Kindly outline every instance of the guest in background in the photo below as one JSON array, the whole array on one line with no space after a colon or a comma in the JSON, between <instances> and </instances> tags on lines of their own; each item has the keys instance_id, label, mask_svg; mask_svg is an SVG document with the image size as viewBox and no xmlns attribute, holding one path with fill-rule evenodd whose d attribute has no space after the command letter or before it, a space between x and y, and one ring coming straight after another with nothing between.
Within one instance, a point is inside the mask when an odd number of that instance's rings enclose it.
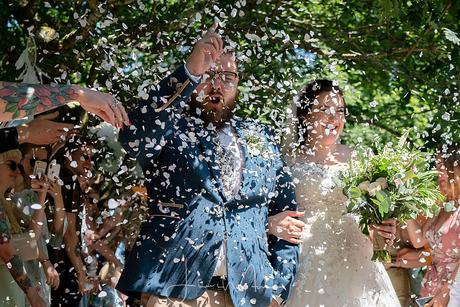
<instances>
[{"instance_id":1,"label":"guest in background","mask_svg":"<svg viewBox=\"0 0 460 307\"><path fill-rule=\"evenodd\" d=\"M58 178L51 179L43 176L47 185L47 192L50 196L43 208L46 218L43 222L42 229L42 234L37 241L40 254L38 260L25 261L26 269L33 282L39 283L43 296L47 301L49 305L51 301L51 291L50 287L57 288L60 282L59 275L49 257L47 244L56 244L56 238L58 235L61 239L57 246L61 245L63 235L62 230L63 226L56 230L55 228L63 224L65 216L61 191L61 188L58 183ZM31 219L27 216L37 211L33 207L37 202L37 194L32 190L33 166L37 161L48 162L48 152L51 147L37 147L31 144L22 144L20 147L23 154L19 168L21 173L17 178L14 195L12 196L12 200L16 206L23 212L24 220ZM51 231L49 231L48 223L49 221L51 226ZM50 211L55 213L53 216Z\"/></svg>"},{"instance_id":2,"label":"guest in background","mask_svg":"<svg viewBox=\"0 0 460 307\"><path fill-rule=\"evenodd\" d=\"M62 167L63 195L66 216L67 226L64 230L64 238L65 252L55 256L61 256L57 269L61 275L61 283L56 291L52 292L53 299L52 304L54 306L64 305L73 306L77 306L83 297L83 294L98 290L99 286L97 280L89 278L82 252L82 236L81 229L84 212L85 203L89 201L85 193L86 183L92 175L92 168L93 144L91 140L74 135L69 138L65 146L56 154L56 158Z\"/></svg>"},{"instance_id":3,"label":"guest in background","mask_svg":"<svg viewBox=\"0 0 460 307\"><path fill-rule=\"evenodd\" d=\"M433 298L427 306L447 306L449 302L450 292L450 284L454 282L460 258L460 210L458 210L458 204L460 193L460 148L455 145L438 153L436 158L438 173L438 182L441 193L445 196L446 200L437 216L429 219L422 225L414 220L408 221L407 228L411 243L413 247L418 249L422 248L425 244L429 244L432 262L429 267L422 283L421 296L432 296ZM401 265L410 261L415 265L416 258L423 263L426 256L421 250L407 252L396 261Z\"/></svg>"},{"instance_id":4,"label":"guest in background","mask_svg":"<svg viewBox=\"0 0 460 307\"><path fill-rule=\"evenodd\" d=\"M58 178L48 178L49 188L48 193L50 197L48 200L49 205L45 211L50 228L48 228L49 232L46 241L50 245L59 249L62 243L63 237L63 232L65 220L65 212L61 188L62 181ZM21 166L25 185L30 185L30 177L33 176L33 169L37 161L42 161L47 163L48 165L53 162L53 152L57 143L45 147L41 146L35 146L31 144L22 144L20 147L22 154Z\"/></svg>"},{"instance_id":5,"label":"guest in background","mask_svg":"<svg viewBox=\"0 0 460 307\"><path fill-rule=\"evenodd\" d=\"M0 265L0 278L1 282L0 293L0 302L2 306L25 306L27 300L32 307L43 307L47 304L40 295L39 290L32 282L24 268L23 262L19 256L15 254L15 249L11 242L12 233L21 231L19 223L16 219L14 208L5 198L5 193L14 186L18 173L18 163L21 158L20 152L16 150L1 153L0 156L0 258L3 264ZM40 216L34 222L39 223ZM38 224L33 227L37 229Z\"/></svg>"}]
</instances>

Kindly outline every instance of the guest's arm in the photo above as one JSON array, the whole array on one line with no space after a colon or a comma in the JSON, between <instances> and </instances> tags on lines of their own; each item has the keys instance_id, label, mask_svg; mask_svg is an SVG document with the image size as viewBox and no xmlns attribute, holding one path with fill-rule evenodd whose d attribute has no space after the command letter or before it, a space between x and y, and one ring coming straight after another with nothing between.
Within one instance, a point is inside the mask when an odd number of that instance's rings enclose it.
<instances>
[{"instance_id":1,"label":"guest's arm","mask_svg":"<svg viewBox=\"0 0 460 307\"><path fill-rule=\"evenodd\" d=\"M410 220L406 222L406 229L410 244L415 248L420 248L426 245L427 243L424 232L424 228L421 226L417 220Z\"/></svg>"},{"instance_id":2,"label":"guest's arm","mask_svg":"<svg viewBox=\"0 0 460 307\"><path fill-rule=\"evenodd\" d=\"M122 222L122 221L124 217L123 212L116 212L114 216L106 218L105 219L101 226L97 229L96 233L98 238L102 238L106 236L110 231L110 235L112 235L114 231L120 231L117 229L117 225Z\"/></svg>"},{"instance_id":3,"label":"guest's arm","mask_svg":"<svg viewBox=\"0 0 460 307\"><path fill-rule=\"evenodd\" d=\"M123 107L117 102L115 98L108 94L99 92L73 85L47 85L6 82L0 81L0 121L8 121L14 119L38 114L58 107L73 101L78 101L83 108L88 112L93 113L115 126L122 127L123 123L128 124L127 116Z\"/></svg>"},{"instance_id":4,"label":"guest's arm","mask_svg":"<svg viewBox=\"0 0 460 307\"><path fill-rule=\"evenodd\" d=\"M106 243L101 240L97 240L97 241L92 244L91 243L91 248L95 250L101 254L106 260L114 265L116 269L122 269L123 266L121 262L116 257L114 252Z\"/></svg>"},{"instance_id":5,"label":"guest's arm","mask_svg":"<svg viewBox=\"0 0 460 307\"><path fill-rule=\"evenodd\" d=\"M65 250L77 274L77 278L79 287L80 294L89 291L85 287L85 283L90 282L87 277L86 268L83 262L80 247L80 241L77 235L77 228L76 224L78 218L76 213L72 213L66 212L66 218L68 222L68 226L64 236Z\"/></svg>"},{"instance_id":6,"label":"guest's arm","mask_svg":"<svg viewBox=\"0 0 460 307\"><path fill-rule=\"evenodd\" d=\"M59 273L58 273L49 259L48 251L47 250L46 243L43 237L42 236L38 242L39 257L38 259L42 266L43 271L46 277L46 282L51 288L56 289L59 287L60 280L59 275Z\"/></svg>"},{"instance_id":7,"label":"guest's arm","mask_svg":"<svg viewBox=\"0 0 460 307\"><path fill-rule=\"evenodd\" d=\"M69 130L73 128L73 124L59 123L51 121L57 117L58 113L54 113L48 114L38 117L26 124L15 127L0 129L0 141L2 145L2 150L6 151L9 150L18 149L20 144L25 143L29 143L37 145L47 145L59 141Z\"/></svg>"},{"instance_id":8,"label":"guest's arm","mask_svg":"<svg viewBox=\"0 0 460 307\"><path fill-rule=\"evenodd\" d=\"M46 198L48 190L48 180L45 178L41 180L36 179L32 180L32 188L38 195L37 202L40 208L34 209L31 218L28 229L29 231L33 231L36 237L40 238L41 236L43 225L46 221L45 220L45 206Z\"/></svg>"},{"instance_id":9,"label":"guest's arm","mask_svg":"<svg viewBox=\"0 0 460 307\"><path fill-rule=\"evenodd\" d=\"M48 191L54 201L54 212L53 221L51 227L51 232L57 237L62 237L64 229L64 223L66 216L63 197L62 192L62 187L58 184L57 180L50 180L50 187Z\"/></svg>"}]
</instances>

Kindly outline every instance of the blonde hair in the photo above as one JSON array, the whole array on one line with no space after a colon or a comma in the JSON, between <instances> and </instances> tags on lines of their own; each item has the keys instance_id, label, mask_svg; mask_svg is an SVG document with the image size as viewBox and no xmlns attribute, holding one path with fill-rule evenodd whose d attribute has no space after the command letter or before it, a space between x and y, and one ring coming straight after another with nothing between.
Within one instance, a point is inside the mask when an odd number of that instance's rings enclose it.
<instances>
[{"instance_id":1,"label":"blonde hair","mask_svg":"<svg viewBox=\"0 0 460 307\"><path fill-rule=\"evenodd\" d=\"M13 150L11 150L4 152L0 153L0 163L2 163L8 161L13 161L18 163L21 161L22 157L21 151L20 151L17 149Z\"/></svg>"}]
</instances>

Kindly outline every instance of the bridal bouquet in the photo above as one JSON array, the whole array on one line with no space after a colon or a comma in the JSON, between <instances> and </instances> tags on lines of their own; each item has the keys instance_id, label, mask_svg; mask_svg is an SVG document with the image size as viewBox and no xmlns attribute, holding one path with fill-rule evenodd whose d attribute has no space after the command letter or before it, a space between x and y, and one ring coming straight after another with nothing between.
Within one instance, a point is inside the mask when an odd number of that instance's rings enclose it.
<instances>
[{"instance_id":1,"label":"bridal bouquet","mask_svg":"<svg viewBox=\"0 0 460 307\"><path fill-rule=\"evenodd\" d=\"M364 234L369 235L369 226L373 224L381 224L384 220L393 218L401 223L421 215L430 217L437 213L438 209L437 203L443 200L443 196L439 192L436 181L436 171L430 168L428 155L415 149L411 149L406 143L406 137L402 137L396 147L391 145L379 146L377 154L369 154L364 151L357 153L357 157L351 160L349 170L341 173L340 179L344 190L344 194L348 197L347 212L358 216L360 228ZM386 248L385 239L377 236L374 239L374 252L372 260L387 262L391 262L391 257Z\"/></svg>"}]
</instances>

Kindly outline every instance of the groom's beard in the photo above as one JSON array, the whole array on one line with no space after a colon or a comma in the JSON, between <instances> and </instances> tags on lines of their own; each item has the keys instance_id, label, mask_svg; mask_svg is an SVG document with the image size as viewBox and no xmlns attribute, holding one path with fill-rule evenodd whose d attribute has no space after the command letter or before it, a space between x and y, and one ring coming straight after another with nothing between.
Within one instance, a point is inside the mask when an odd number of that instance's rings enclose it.
<instances>
[{"instance_id":1,"label":"groom's beard","mask_svg":"<svg viewBox=\"0 0 460 307\"><path fill-rule=\"evenodd\" d=\"M211 123L217 127L222 127L226 123L230 121L233 116L233 112L235 108L235 101L229 102L225 101L224 96L214 92L202 98L198 98L194 93L190 99L190 104L191 114L199 117L206 123ZM216 103L222 104L221 108L211 107Z\"/></svg>"}]
</instances>

